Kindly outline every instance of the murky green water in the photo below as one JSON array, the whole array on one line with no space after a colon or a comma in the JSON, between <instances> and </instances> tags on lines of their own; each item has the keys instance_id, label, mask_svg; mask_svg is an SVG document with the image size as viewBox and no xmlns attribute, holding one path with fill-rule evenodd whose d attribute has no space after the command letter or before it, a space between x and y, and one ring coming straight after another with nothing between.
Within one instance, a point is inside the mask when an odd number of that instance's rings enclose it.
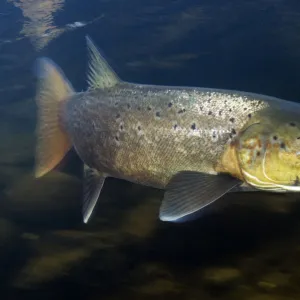
<instances>
[{"instance_id":1,"label":"murky green water","mask_svg":"<svg viewBox=\"0 0 300 300\"><path fill-rule=\"evenodd\" d=\"M99 0L3 0L0 4L0 282L0 299L89 299L186 299L289 300L300 299L300 196L257 193L227 195L206 209L201 218L193 222L179 224L163 223L158 220L158 211L163 192L111 178L106 182L100 202L90 222L83 226L81 216L81 162L72 151L58 169L37 180L33 179L35 112L35 80L32 66L37 56L48 56L61 66L77 91L86 89L86 51L84 35L89 34L104 52L109 61L121 77L128 81L156 84L201 86L242 90L272 95L297 102L300 96L299 74L300 66L300 2L284 0L213 1L179 0L175 1Z\"/></svg>"}]
</instances>

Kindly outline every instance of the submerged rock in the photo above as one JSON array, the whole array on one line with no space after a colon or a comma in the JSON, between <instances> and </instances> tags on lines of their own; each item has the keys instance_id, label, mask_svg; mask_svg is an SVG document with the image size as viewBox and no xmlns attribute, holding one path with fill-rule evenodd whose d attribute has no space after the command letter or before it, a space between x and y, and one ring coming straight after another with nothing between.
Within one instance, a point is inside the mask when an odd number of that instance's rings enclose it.
<instances>
[{"instance_id":1,"label":"submerged rock","mask_svg":"<svg viewBox=\"0 0 300 300\"><path fill-rule=\"evenodd\" d=\"M15 281L13 286L25 288L29 288L38 284L46 283L61 276L68 275L68 272L74 264L78 264L84 259L90 256L91 252L89 248L78 248L76 247L72 248L62 249L56 245L49 245L54 250L50 253L41 255L31 259L27 264L21 271Z\"/></svg>"},{"instance_id":2,"label":"submerged rock","mask_svg":"<svg viewBox=\"0 0 300 300\"><path fill-rule=\"evenodd\" d=\"M85 230L60 230L48 233L37 237L30 235L31 242L31 246L35 255L29 258L27 262L24 266L18 273L13 283L14 287L30 289L62 279L66 277L74 282L79 280L81 284L96 286L109 279L103 277L100 283L98 277L90 277L90 273L104 275L108 278L113 270L115 276L125 263L126 266L126 260L121 257L120 252L116 251L119 244L123 242L123 239L113 232L109 232L104 229L100 232L92 232Z\"/></svg>"},{"instance_id":3,"label":"submerged rock","mask_svg":"<svg viewBox=\"0 0 300 300\"><path fill-rule=\"evenodd\" d=\"M292 275L279 272L273 272L263 276L263 277L257 284L259 287L265 290L272 290L279 287L285 287L289 285L290 284L290 280L291 276Z\"/></svg>"},{"instance_id":4,"label":"submerged rock","mask_svg":"<svg viewBox=\"0 0 300 300\"><path fill-rule=\"evenodd\" d=\"M206 284L211 285L218 286L231 285L236 283L242 278L242 274L238 269L227 267L222 267L218 268L209 268L204 271L203 278L204 279Z\"/></svg>"}]
</instances>

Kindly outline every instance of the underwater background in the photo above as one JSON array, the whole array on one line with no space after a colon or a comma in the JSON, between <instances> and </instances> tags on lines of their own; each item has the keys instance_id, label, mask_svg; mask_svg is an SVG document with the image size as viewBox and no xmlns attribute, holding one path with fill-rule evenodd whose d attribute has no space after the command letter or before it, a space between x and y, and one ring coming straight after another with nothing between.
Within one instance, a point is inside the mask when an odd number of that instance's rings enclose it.
<instances>
[{"instance_id":1,"label":"underwater background","mask_svg":"<svg viewBox=\"0 0 300 300\"><path fill-rule=\"evenodd\" d=\"M84 35L89 35L104 53L109 62L122 79L138 83L193 86L232 89L265 94L293 101L300 101L300 2L291 0L163 0L88 0L1 0L0 8L0 299L78 299L97 300L129 299L246 300L300 300L300 194L283 195L264 193L230 193L206 208L201 217L193 222L176 224L158 221L158 210L164 192L111 178L106 181L101 198L89 223L83 225L81 213L82 179L82 163L74 152L70 152L59 168L38 179L33 178L36 118L34 62L37 57L46 56L54 60L63 70L78 92L86 89L87 52Z\"/></svg>"}]
</instances>

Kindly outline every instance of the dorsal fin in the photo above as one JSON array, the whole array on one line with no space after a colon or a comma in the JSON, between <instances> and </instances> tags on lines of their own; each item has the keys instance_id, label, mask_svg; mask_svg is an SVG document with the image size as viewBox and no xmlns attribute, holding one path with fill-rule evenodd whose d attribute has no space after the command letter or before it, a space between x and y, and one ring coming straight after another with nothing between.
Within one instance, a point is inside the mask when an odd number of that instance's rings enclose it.
<instances>
[{"instance_id":1,"label":"dorsal fin","mask_svg":"<svg viewBox=\"0 0 300 300\"><path fill-rule=\"evenodd\" d=\"M88 70L87 77L89 88L101 88L101 89L113 87L121 81L117 75L105 59L89 36L86 36L86 39L88 51Z\"/></svg>"}]
</instances>

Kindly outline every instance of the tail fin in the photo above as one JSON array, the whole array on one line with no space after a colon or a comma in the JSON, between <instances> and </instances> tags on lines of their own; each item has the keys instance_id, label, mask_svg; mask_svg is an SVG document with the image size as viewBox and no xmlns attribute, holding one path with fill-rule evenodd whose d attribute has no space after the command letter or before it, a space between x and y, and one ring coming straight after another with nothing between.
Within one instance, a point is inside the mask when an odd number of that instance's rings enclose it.
<instances>
[{"instance_id":1,"label":"tail fin","mask_svg":"<svg viewBox=\"0 0 300 300\"><path fill-rule=\"evenodd\" d=\"M36 99L38 115L37 116L37 125L36 129L37 141L35 159L35 177L41 177L53 169L64 157L71 148L71 143L69 137L60 124L60 115L59 117L62 102L75 92L74 91L71 85L65 77L63 73L58 66L48 58L41 58L37 60L36 66L36 70L38 78L38 89Z\"/></svg>"}]
</instances>

